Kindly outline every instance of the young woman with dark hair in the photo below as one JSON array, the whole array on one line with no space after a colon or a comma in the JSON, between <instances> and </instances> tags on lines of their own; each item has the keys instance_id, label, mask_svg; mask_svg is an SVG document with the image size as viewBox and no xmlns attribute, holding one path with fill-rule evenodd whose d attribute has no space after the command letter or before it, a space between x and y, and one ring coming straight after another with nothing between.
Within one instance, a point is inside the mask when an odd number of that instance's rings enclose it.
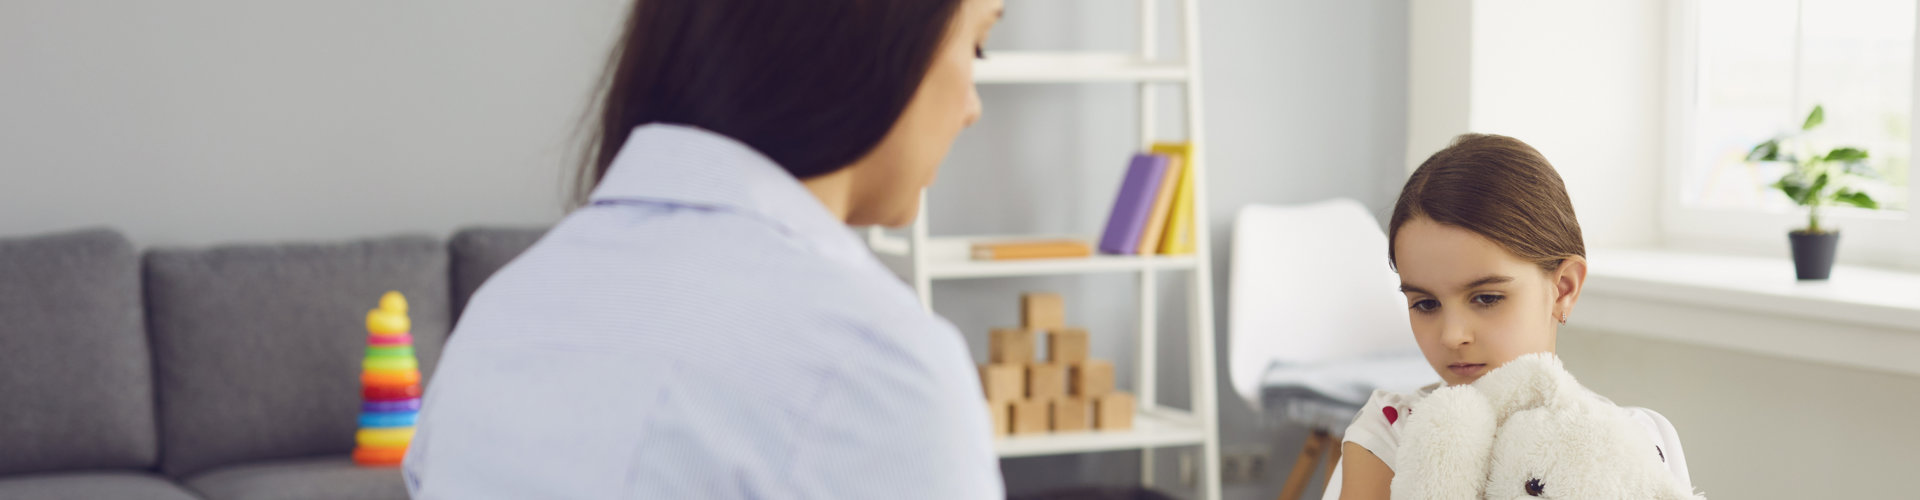
<instances>
[{"instance_id":1,"label":"young woman with dark hair","mask_svg":"<svg viewBox=\"0 0 1920 500\"><path fill-rule=\"evenodd\" d=\"M847 225L904 225L916 218L920 196L958 134L980 116L971 67L1002 8L1002 0L638 0L610 63L595 137L580 176L581 206L479 289L461 316L429 388L404 471L413 498L1001 498L1002 484L970 355L958 331L920 306L913 293L872 256Z\"/></svg>"}]
</instances>

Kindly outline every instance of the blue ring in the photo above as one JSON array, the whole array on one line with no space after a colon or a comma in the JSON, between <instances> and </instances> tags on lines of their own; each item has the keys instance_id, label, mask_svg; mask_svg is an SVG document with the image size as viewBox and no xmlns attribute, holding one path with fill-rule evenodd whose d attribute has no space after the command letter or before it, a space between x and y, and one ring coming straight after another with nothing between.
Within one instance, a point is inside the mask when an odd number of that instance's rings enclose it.
<instances>
[{"instance_id":1,"label":"blue ring","mask_svg":"<svg viewBox=\"0 0 1920 500\"><path fill-rule=\"evenodd\" d=\"M402 411L398 412L364 412L359 415L359 426L363 428L390 428L415 426L417 419L417 411Z\"/></svg>"}]
</instances>

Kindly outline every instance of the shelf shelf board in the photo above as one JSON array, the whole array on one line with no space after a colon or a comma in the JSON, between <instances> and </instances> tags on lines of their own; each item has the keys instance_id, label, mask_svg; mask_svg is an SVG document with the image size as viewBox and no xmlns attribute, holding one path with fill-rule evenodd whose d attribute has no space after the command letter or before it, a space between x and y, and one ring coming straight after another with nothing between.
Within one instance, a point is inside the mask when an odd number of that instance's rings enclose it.
<instances>
[{"instance_id":1,"label":"shelf shelf board","mask_svg":"<svg viewBox=\"0 0 1920 500\"><path fill-rule=\"evenodd\" d=\"M928 238L926 273L934 280L1106 273L1113 272L1139 272L1153 270L1190 270L1197 266L1197 259L1191 254L1167 256L1133 256L1097 254L1087 257L1050 259L996 260L975 260L971 258L971 249L974 243L1009 239L1028 240L1037 238L1032 236L974 236ZM875 252L885 258L899 260L908 258L907 252L909 245L904 238L890 237L870 242ZM1069 236L1064 238L1091 241L1086 238ZM1057 237L1037 237L1041 239L1052 239Z\"/></svg>"},{"instance_id":2,"label":"shelf shelf board","mask_svg":"<svg viewBox=\"0 0 1920 500\"><path fill-rule=\"evenodd\" d=\"M1131 54L1120 52L1069 52L1007 51L990 53L975 65L975 81L979 83L1076 83L1099 82L1182 82L1187 80L1189 73L1185 65L1179 62L1144 61Z\"/></svg>"},{"instance_id":3,"label":"shelf shelf board","mask_svg":"<svg viewBox=\"0 0 1920 500\"><path fill-rule=\"evenodd\" d=\"M1124 431L1082 431L1010 436L996 439L994 445L999 456L1003 458L1151 448L1174 446L1201 445L1206 437L1205 426L1189 412L1165 407L1136 412L1132 429Z\"/></svg>"}]
</instances>

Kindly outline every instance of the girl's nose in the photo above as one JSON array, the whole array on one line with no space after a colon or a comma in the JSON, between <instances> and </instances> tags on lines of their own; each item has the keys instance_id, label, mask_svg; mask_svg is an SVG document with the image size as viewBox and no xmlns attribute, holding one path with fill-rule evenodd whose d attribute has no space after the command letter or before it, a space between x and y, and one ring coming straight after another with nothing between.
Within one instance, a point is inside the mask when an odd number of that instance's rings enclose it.
<instances>
[{"instance_id":1,"label":"girl's nose","mask_svg":"<svg viewBox=\"0 0 1920 500\"><path fill-rule=\"evenodd\" d=\"M1444 347L1455 348L1471 344L1473 340L1472 330L1466 321L1447 321L1442 327L1442 332L1440 338Z\"/></svg>"}]
</instances>

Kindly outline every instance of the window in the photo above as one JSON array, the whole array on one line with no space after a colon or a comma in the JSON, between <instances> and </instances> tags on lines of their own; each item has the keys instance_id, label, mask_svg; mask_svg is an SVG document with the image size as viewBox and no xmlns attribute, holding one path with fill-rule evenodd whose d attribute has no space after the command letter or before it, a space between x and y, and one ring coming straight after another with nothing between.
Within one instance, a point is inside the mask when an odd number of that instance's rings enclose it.
<instances>
[{"instance_id":1,"label":"window","mask_svg":"<svg viewBox=\"0 0 1920 500\"><path fill-rule=\"evenodd\" d=\"M1841 222L1851 247L1873 247L1858 251L1881 257L1852 260L1920 266L1920 260L1898 255L1920 242L1920 224L1909 223L1908 208L1913 201L1913 131L1916 0L1691 0L1676 6L1670 76L1675 80L1668 175L1671 197L1662 213L1669 238L1724 247L1736 241L1774 241L1784 249L1783 229L1804 225L1804 212L1771 185L1789 168L1783 164L1755 164L1745 161L1750 148L1770 138L1797 130L1815 105L1824 107L1824 124L1799 138L1810 154L1841 146L1859 146L1872 154L1869 163L1883 180L1861 185L1883 208L1879 211L1827 208L1825 219Z\"/></svg>"}]
</instances>

